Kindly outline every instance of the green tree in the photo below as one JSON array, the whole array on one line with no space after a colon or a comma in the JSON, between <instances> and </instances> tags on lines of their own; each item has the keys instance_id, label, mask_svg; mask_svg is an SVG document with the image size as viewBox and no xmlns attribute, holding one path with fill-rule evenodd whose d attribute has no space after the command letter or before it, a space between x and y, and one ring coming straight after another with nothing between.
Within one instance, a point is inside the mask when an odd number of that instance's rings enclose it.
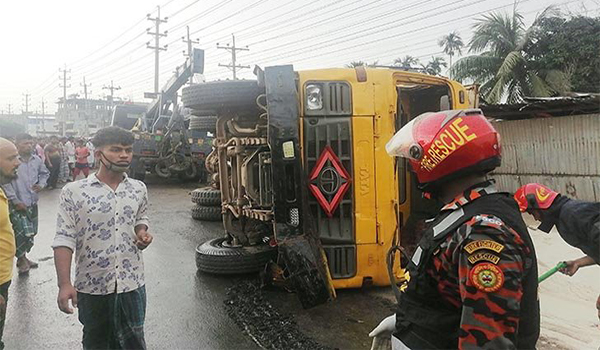
<instances>
[{"instance_id":1,"label":"green tree","mask_svg":"<svg viewBox=\"0 0 600 350\"><path fill-rule=\"evenodd\" d=\"M366 62L362 61L352 61L348 64L346 64L347 69L348 68L352 68L365 66L367 65Z\"/></svg>"},{"instance_id":2,"label":"green tree","mask_svg":"<svg viewBox=\"0 0 600 350\"><path fill-rule=\"evenodd\" d=\"M369 63L362 61L358 60L360 61L352 61L348 64L344 65L348 68L363 67L374 67L378 65L379 63L379 61L378 60L373 62L369 64Z\"/></svg>"},{"instance_id":3,"label":"green tree","mask_svg":"<svg viewBox=\"0 0 600 350\"><path fill-rule=\"evenodd\" d=\"M550 96L557 93L564 93L569 90L569 81L568 76L559 70L547 68L535 61L526 50L535 39L535 33L543 19L551 17L557 14L556 10L552 7L548 7L537 16L531 27L525 28L522 15L515 10L511 15L494 13L484 16L478 20L474 27L473 37L469 43L469 52L477 54L462 58L455 63L450 69L451 76L460 81L468 79L480 84L483 97L488 103L497 103L505 97L509 103L522 101L524 96Z\"/></svg>"},{"instance_id":4,"label":"green tree","mask_svg":"<svg viewBox=\"0 0 600 350\"><path fill-rule=\"evenodd\" d=\"M415 67L413 66L419 65L419 59L415 57L409 55L403 56L405 57L395 59L394 62L394 66L401 67L401 68L410 69Z\"/></svg>"},{"instance_id":5,"label":"green tree","mask_svg":"<svg viewBox=\"0 0 600 350\"><path fill-rule=\"evenodd\" d=\"M549 69L561 70L568 73L573 92L600 92L600 57L599 53L600 43L600 17L595 18L580 16L565 18L555 16L541 19L535 34L535 40L526 48L529 53L540 65Z\"/></svg>"},{"instance_id":6,"label":"green tree","mask_svg":"<svg viewBox=\"0 0 600 350\"><path fill-rule=\"evenodd\" d=\"M442 67L447 67L447 63L445 61L442 57L432 57L432 60L427 63L426 65L422 65L423 70L426 74L435 75L440 75L442 70Z\"/></svg>"},{"instance_id":7,"label":"green tree","mask_svg":"<svg viewBox=\"0 0 600 350\"><path fill-rule=\"evenodd\" d=\"M443 48L443 52L449 56L449 66L452 67L452 59L455 54L462 54L462 49L464 45L462 39L457 31L454 31L444 36L438 41L438 45Z\"/></svg>"}]
</instances>

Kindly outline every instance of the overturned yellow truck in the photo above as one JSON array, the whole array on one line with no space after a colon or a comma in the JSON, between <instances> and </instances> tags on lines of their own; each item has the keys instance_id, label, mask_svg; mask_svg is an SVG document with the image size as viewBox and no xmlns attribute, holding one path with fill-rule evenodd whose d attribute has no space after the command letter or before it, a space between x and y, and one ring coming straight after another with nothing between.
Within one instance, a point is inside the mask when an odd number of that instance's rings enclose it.
<instances>
[{"instance_id":1,"label":"overturned yellow truck","mask_svg":"<svg viewBox=\"0 0 600 350\"><path fill-rule=\"evenodd\" d=\"M384 145L404 124L424 112L473 107L468 89L446 78L388 68L352 68L297 71L288 65L256 70L257 81L215 81L185 87L181 100L197 119L217 117L214 150L206 159L207 166L221 192L220 208L226 235L199 245L196 250L196 262L199 270L210 273L225 274L265 271L275 280L288 282L296 290L304 306L308 307L335 298L335 289L360 287L367 285L383 286L391 284L386 263L386 256L393 242L397 242L405 222L420 200L405 164L387 155ZM397 265L392 273L399 274Z\"/></svg>"}]
</instances>

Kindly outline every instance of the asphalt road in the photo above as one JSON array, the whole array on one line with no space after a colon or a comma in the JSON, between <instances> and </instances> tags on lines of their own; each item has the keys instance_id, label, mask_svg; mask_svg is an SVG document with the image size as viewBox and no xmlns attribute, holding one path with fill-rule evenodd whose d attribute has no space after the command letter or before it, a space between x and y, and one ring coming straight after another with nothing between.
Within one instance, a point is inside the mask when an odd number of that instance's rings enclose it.
<instances>
[{"instance_id":1,"label":"asphalt road","mask_svg":"<svg viewBox=\"0 0 600 350\"><path fill-rule=\"evenodd\" d=\"M149 184L151 231L156 239L144 253L147 292L148 296L146 323L146 341L150 349L258 349L250 337L244 335L227 315L223 306L226 288L237 281L203 274L197 274L194 259L195 246L201 241L221 235L222 229L218 223L205 224L192 220L189 213L191 205L188 192L196 186L192 185L174 184ZM57 288L51 245L54 234L59 190L41 192L40 204L40 230L29 258L40 262L40 268L30 271L28 276L14 277L9 292L9 302L4 338L7 349L74 349L81 348L82 327L77 319L77 315L67 315L60 312L56 305Z\"/></svg>"}]
</instances>

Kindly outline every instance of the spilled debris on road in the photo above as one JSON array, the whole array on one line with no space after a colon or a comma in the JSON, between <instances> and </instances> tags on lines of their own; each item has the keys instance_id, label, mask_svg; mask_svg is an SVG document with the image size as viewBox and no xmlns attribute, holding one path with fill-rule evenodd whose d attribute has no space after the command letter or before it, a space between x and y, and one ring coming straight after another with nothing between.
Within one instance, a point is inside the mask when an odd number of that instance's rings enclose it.
<instances>
[{"instance_id":1,"label":"spilled debris on road","mask_svg":"<svg viewBox=\"0 0 600 350\"><path fill-rule=\"evenodd\" d=\"M228 314L239 327L263 349L305 349L330 350L331 348L322 345L302 333L292 316L283 314L274 308L265 298L258 281L242 281L227 290L227 297L224 302Z\"/></svg>"}]
</instances>

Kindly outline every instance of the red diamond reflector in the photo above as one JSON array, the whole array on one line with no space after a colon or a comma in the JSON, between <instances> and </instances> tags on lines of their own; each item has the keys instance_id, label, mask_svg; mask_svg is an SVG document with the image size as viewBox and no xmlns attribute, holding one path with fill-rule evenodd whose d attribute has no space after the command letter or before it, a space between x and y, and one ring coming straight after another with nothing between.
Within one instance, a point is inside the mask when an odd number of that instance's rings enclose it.
<instances>
[{"instance_id":1,"label":"red diamond reflector","mask_svg":"<svg viewBox=\"0 0 600 350\"><path fill-rule=\"evenodd\" d=\"M333 151L330 146L326 146L319 157L316 164L311 172L309 176L309 188L329 218L332 217L334 213L350 186L351 180L350 176L339 159Z\"/></svg>"}]
</instances>

